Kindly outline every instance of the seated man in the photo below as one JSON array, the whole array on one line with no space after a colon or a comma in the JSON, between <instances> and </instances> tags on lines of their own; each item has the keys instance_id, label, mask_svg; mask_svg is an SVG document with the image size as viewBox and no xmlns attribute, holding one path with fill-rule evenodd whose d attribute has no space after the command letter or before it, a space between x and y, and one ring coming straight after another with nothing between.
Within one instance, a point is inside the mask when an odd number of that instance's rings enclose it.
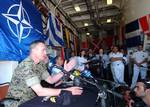
<instances>
[{"instance_id":1,"label":"seated man","mask_svg":"<svg viewBox=\"0 0 150 107\"><path fill-rule=\"evenodd\" d=\"M40 85L40 81L43 79L49 83L53 84L54 83L58 81L64 74L63 72L59 73L58 74L54 76L50 76L48 72L42 68L45 68L41 66L41 62L43 66L46 61L47 57L46 50L46 46L43 41L34 41L30 46L30 53L29 57L28 57L19 64L15 70L13 75L12 78L8 92L7 98L12 98L12 100L9 100L5 102L5 107L17 107L21 104L33 98L37 95L38 96L58 96L60 93L62 89L55 89L49 88L45 88ZM72 95L80 95L82 92L82 88L78 87L69 87L71 88L66 88L62 90L66 90L72 92ZM72 68L65 63L64 68L66 71L70 71ZM72 61L73 62L68 62L71 64L69 65L74 65L76 63Z\"/></svg>"},{"instance_id":2,"label":"seated man","mask_svg":"<svg viewBox=\"0 0 150 107\"><path fill-rule=\"evenodd\" d=\"M58 74L59 73L64 72L62 71L67 72L63 70L65 69L63 67L64 61L60 55L59 55L55 57L54 65L53 65L49 67L49 71L52 77L53 76L54 76ZM63 81L66 81L64 80L65 78L65 76L63 76L64 78L60 78L60 80L54 85L56 86L60 85Z\"/></svg>"},{"instance_id":3,"label":"seated man","mask_svg":"<svg viewBox=\"0 0 150 107\"><path fill-rule=\"evenodd\" d=\"M62 58L61 59L61 55L60 57L59 55L55 57L55 59L54 66L53 64L50 68L50 73L52 76L57 74L61 72L62 72L63 68L64 70L63 66L63 62L64 62Z\"/></svg>"}]
</instances>

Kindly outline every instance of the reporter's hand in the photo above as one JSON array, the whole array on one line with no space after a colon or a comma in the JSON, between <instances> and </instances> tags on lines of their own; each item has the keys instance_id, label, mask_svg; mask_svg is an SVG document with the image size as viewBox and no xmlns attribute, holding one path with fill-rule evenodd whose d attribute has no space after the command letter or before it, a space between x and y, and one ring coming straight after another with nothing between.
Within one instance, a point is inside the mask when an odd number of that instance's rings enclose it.
<instances>
[{"instance_id":1,"label":"reporter's hand","mask_svg":"<svg viewBox=\"0 0 150 107\"><path fill-rule=\"evenodd\" d=\"M72 93L72 95L81 95L83 91L83 88L79 87L68 87L70 88L66 88L65 90L73 92Z\"/></svg>"}]
</instances>

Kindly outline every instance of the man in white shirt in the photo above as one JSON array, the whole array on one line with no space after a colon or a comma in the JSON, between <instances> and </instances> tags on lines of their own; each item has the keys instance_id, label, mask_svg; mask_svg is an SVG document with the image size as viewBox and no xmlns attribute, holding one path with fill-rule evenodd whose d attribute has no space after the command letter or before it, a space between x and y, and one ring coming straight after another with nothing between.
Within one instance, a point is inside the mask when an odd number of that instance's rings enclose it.
<instances>
[{"instance_id":1,"label":"man in white shirt","mask_svg":"<svg viewBox=\"0 0 150 107\"><path fill-rule=\"evenodd\" d=\"M118 47L116 45L115 47L114 45L113 50L109 55L109 56L111 63L111 69L113 76L115 82L119 84L125 84L124 79L124 69L123 58L123 54L118 51Z\"/></svg>"},{"instance_id":2,"label":"man in white shirt","mask_svg":"<svg viewBox=\"0 0 150 107\"><path fill-rule=\"evenodd\" d=\"M99 70L101 71L99 71L101 75L101 78L103 78L107 79L108 78L108 74L107 76L108 72L107 68L108 69L109 62L110 64L109 57L107 54L105 54L103 49L101 47L99 50L99 54L96 55L96 59L98 59L99 63Z\"/></svg>"},{"instance_id":3,"label":"man in white shirt","mask_svg":"<svg viewBox=\"0 0 150 107\"><path fill-rule=\"evenodd\" d=\"M82 71L86 69L87 67L88 69L88 64L84 64L88 62L87 58L85 57L86 55L86 51L85 50L81 50L80 54L81 55L76 57L77 63L75 69L80 70L78 71Z\"/></svg>"},{"instance_id":4,"label":"man in white shirt","mask_svg":"<svg viewBox=\"0 0 150 107\"><path fill-rule=\"evenodd\" d=\"M139 45L138 47L138 51L133 54L134 65L133 70L133 76L132 80L131 89L135 87L139 74L140 72L141 79L146 79L147 73L147 67L148 53L144 51L143 52L143 48L142 45Z\"/></svg>"}]
</instances>

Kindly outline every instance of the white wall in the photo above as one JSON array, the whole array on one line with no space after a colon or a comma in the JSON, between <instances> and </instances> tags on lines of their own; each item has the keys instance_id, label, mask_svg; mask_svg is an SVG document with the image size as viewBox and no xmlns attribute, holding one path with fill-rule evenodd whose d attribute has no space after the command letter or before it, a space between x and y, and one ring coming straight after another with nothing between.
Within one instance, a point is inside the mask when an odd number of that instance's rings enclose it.
<instances>
[{"instance_id":1,"label":"white wall","mask_svg":"<svg viewBox=\"0 0 150 107\"><path fill-rule=\"evenodd\" d=\"M7 82L10 82L11 80L14 69L17 67L18 63L17 61L0 61L0 84Z\"/></svg>"},{"instance_id":2,"label":"white wall","mask_svg":"<svg viewBox=\"0 0 150 107\"><path fill-rule=\"evenodd\" d=\"M128 3L127 1L126 5L124 9L125 23L128 23L135 20L136 19L137 19L148 14L150 14L150 0L128 0Z\"/></svg>"}]
</instances>

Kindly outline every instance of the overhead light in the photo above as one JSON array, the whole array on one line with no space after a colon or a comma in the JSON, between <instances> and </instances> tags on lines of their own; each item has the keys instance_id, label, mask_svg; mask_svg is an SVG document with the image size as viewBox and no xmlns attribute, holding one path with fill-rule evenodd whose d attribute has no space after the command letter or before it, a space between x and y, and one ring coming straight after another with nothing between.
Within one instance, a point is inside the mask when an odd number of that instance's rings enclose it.
<instances>
[{"instance_id":1,"label":"overhead light","mask_svg":"<svg viewBox=\"0 0 150 107\"><path fill-rule=\"evenodd\" d=\"M111 21L111 19L107 19L107 23L110 23Z\"/></svg>"},{"instance_id":2,"label":"overhead light","mask_svg":"<svg viewBox=\"0 0 150 107\"><path fill-rule=\"evenodd\" d=\"M111 5L112 4L112 0L107 0L107 5Z\"/></svg>"},{"instance_id":3,"label":"overhead light","mask_svg":"<svg viewBox=\"0 0 150 107\"><path fill-rule=\"evenodd\" d=\"M84 26L88 26L88 23L84 23Z\"/></svg>"},{"instance_id":4,"label":"overhead light","mask_svg":"<svg viewBox=\"0 0 150 107\"><path fill-rule=\"evenodd\" d=\"M79 5L75 5L74 7L77 13L78 12L82 10L80 9Z\"/></svg>"},{"instance_id":5,"label":"overhead light","mask_svg":"<svg viewBox=\"0 0 150 107\"><path fill-rule=\"evenodd\" d=\"M86 35L90 35L89 31L88 33L87 31Z\"/></svg>"}]
</instances>

